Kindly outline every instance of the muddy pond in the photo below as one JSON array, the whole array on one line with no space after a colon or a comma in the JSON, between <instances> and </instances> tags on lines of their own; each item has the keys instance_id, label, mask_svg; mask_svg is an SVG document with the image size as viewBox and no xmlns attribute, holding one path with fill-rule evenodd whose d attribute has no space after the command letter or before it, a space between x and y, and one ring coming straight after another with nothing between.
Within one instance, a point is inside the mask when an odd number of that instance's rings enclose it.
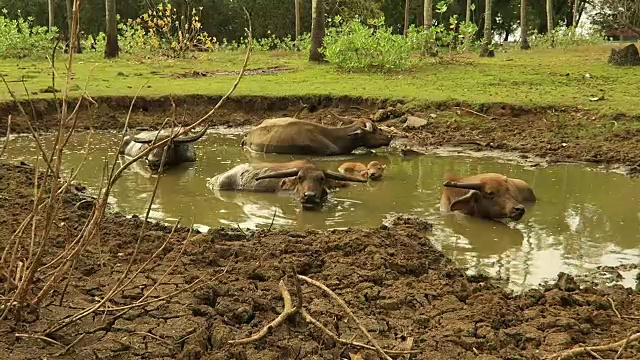
<instances>
[{"instance_id":1,"label":"muddy pond","mask_svg":"<svg viewBox=\"0 0 640 360\"><path fill-rule=\"evenodd\" d=\"M150 218L173 224L179 217L184 225L194 224L203 229L224 225L250 228L275 226L301 230L309 228L320 229L355 227L376 227L394 213L405 213L428 218L434 224L432 241L459 264L473 270L503 277L510 288L520 290L554 278L560 270L578 275L593 271L599 266L640 263L640 181L615 173L606 173L575 164L549 166L544 168L529 168L494 157L474 157L467 155L429 155L405 157L388 153L382 148L374 154L345 156L329 158L312 157L325 168L336 170L342 162L357 160L365 163L375 159L387 165L383 181L359 184L332 192L322 212L303 212L291 197L283 195L211 191L206 185L207 179L240 163L265 160L275 162L301 158L287 155L255 155L238 146L242 135L237 131L215 130L196 143L198 162L171 170L162 178ZM520 222L504 224L439 213L439 202L444 176L451 171L460 174L496 172L529 181L538 196L538 203L528 208L525 216ZM156 180L139 168L128 169L113 189L111 202L123 213L144 215ZM92 134L86 161L79 173L78 180L92 191L98 190L105 155L111 160L120 136L112 132L97 132ZM11 138L6 157L12 160L23 160L33 164L38 152L34 142L26 135ZM77 168L84 156L88 133L77 133L71 140L65 156L65 170ZM633 287L636 270L623 272L623 285ZM46 144L50 147L53 136L45 136Z\"/></svg>"}]
</instances>

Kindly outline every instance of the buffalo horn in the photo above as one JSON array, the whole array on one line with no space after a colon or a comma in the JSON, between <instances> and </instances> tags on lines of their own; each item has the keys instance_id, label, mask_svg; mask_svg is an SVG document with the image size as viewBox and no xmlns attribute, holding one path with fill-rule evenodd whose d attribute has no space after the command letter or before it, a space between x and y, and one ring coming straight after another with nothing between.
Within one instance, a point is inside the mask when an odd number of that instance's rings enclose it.
<instances>
[{"instance_id":1,"label":"buffalo horn","mask_svg":"<svg viewBox=\"0 0 640 360\"><path fill-rule=\"evenodd\" d=\"M448 181L444 183L444 187L448 187L464 189L472 190L481 191L484 187L482 183L460 183L453 181Z\"/></svg>"},{"instance_id":2,"label":"buffalo horn","mask_svg":"<svg viewBox=\"0 0 640 360\"><path fill-rule=\"evenodd\" d=\"M299 170L294 168L295 169L291 169L280 171L274 172L259 176L255 178L256 181L264 179L281 178L285 178L292 177L296 176L299 172Z\"/></svg>"},{"instance_id":3,"label":"buffalo horn","mask_svg":"<svg viewBox=\"0 0 640 360\"><path fill-rule=\"evenodd\" d=\"M374 131L373 130L373 123L369 121L367 121L365 125L365 130L366 130L370 132Z\"/></svg>"},{"instance_id":4,"label":"buffalo horn","mask_svg":"<svg viewBox=\"0 0 640 360\"><path fill-rule=\"evenodd\" d=\"M193 142L198 140L205 135L205 134L208 129L209 125L207 122L207 125L199 132L195 134L190 136L176 137L173 142L180 143L186 143Z\"/></svg>"},{"instance_id":5,"label":"buffalo horn","mask_svg":"<svg viewBox=\"0 0 640 360\"><path fill-rule=\"evenodd\" d=\"M364 179L347 176L340 173L332 172L334 171L325 170L323 172L326 178L329 179L338 181L359 182L365 183L368 181Z\"/></svg>"}]
</instances>

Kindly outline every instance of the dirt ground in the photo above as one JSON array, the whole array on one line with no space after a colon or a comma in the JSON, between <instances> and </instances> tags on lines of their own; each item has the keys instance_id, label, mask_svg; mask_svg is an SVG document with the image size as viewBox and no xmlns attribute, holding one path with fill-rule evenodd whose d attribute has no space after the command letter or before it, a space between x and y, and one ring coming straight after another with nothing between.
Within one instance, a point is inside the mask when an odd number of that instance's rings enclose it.
<instances>
[{"instance_id":1,"label":"dirt ground","mask_svg":"<svg viewBox=\"0 0 640 360\"><path fill-rule=\"evenodd\" d=\"M620 286L579 288L570 278L563 275L555 285L514 295L494 284L491 279L467 276L431 244L428 237L431 225L419 219L400 217L392 224L370 229L296 232L262 230L250 234L231 228L212 229L206 234L197 233L184 245L189 229L179 228L156 260L110 302L110 306L123 306L135 302L158 281L175 261L175 266L149 299L154 299L176 291L203 275L208 282L196 290L183 292L166 302L158 302L132 309L114 321L112 312L99 311L51 336L59 346L24 336L37 334L60 320L96 303L113 285L132 255L143 221L113 213L105 219L98 238L75 266L62 302L62 285L39 312L26 312L19 318L12 317L0 322L0 359L170 359L379 359L374 351L363 352L338 344L315 328L300 320L286 322L260 341L246 345L230 345L226 341L250 336L277 317L284 307L277 283L282 279L295 298L292 269L324 284L340 296L383 348L395 348L409 337L413 338L413 349L422 351L411 359L537 359L580 344L600 345L618 341L640 330L640 294ZM12 234L30 211L34 171L30 165L2 163L0 169L0 248L5 248ZM315 318L342 338L367 342L344 311L325 294L303 282L303 307ZM86 207L76 206L80 198L71 194L65 200L52 237L52 246L44 257L49 260L67 245L67 238L79 231L88 215ZM146 232L135 265L139 266L161 247L171 229L165 225L151 224ZM626 347L619 359L640 359L640 346L636 343ZM611 360L617 350L598 354Z\"/></svg>"},{"instance_id":2,"label":"dirt ground","mask_svg":"<svg viewBox=\"0 0 640 360\"><path fill-rule=\"evenodd\" d=\"M434 104L427 108L414 106L397 101L379 101L356 98L309 97L291 98L233 97L210 118L213 126L241 126L254 125L268 117L295 116L302 119L334 124L358 117L373 117L376 112L389 106L395 106L399 111L387 118L383 117L381 123L403 131L414 146L429 148L448 146L470 146L474 149L499 150L543 158L546 162L592 162L605 165L621 165L628 174L640 174L640 119L623 114L598 114L584 109L550 108L529 109L510 105L473 106L457 103ZM129 97L95 98L96 106L82 105L79 114L78 129L121 130L131 101ZM141 98L136 101L129 126L134 129L158 128L171 113L171 97L157 98ZM191 96L174 98L177 118L184 119L183 124L190 124L209 111L220 98L214 97ZM35 126L39 131L49 131L57 127L56 106L51 100L38 100L34 102ZM0 103L0 118L6 119L9 114L13 114L12 133L28 133L29 127L13 103ZM428 120L419 129L403 128L405 118L400 115L415 115ZM23 103L24 110L32 109L28 103ZM0 135L6 134L6 130L1 128Z\"/></svg>"}]
</instances>

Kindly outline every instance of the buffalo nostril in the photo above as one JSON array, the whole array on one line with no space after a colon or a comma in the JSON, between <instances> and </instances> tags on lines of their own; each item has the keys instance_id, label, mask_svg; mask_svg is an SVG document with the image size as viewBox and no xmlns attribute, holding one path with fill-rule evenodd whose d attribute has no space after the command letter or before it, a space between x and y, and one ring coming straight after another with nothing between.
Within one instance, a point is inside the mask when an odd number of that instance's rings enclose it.
<instances>
[{"instance_id":1,"label":"buffalo nostril","mask_svg":"<svg viewBox=\"0 0 640 360\"><path fill-rule=\"evenodd\" d=\"M514 210L514 212L522 214L525 213L525 207L521 205L517 205L519 206L515 206L513 210Z\"/></svg>"}]
</instances>

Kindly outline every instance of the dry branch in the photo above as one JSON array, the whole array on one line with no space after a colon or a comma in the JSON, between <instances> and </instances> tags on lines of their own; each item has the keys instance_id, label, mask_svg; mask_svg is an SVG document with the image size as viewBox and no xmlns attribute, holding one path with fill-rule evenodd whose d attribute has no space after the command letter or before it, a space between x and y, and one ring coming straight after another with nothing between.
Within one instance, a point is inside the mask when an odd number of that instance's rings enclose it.
<instances>
[{"instance_id":1,"label":"dry branch","mask_svg":"<svg viewBox=\"0 0 640 360\"><path fill-rule=\"evenodd\" d=\"M560 360L568 359L591 352L604 351L614 351L618 350L623 347L640 340L640 333L636 333L620 341L606 345L585 347L576 348L568 350L555 354L550 357L551 359Z\"/></svg>"},{"instance_id":2,"label":"dry branch","mask_svg":"<svg viewBox=\"0 0 640 360\"><path fill-rule=\"evenodd\" d=\"M289 317L295 314L299 309L293 307L291 297L285 285L283 279L279 283L279 288L281 292L283 299L284 304L284 308L281 314L273 321L266 326L261 329L258 333L248 338L237 340L232 340L228 342L231 344L246 344L257 341L263 338L283 323Z\"/></svg>"},{"instance_id":3,"label":"dry branch","mask_svg":"<svg viewBox=\"0 0 640 360\"><path fill-rule=\"evenodd\" d=\"M302 275L296 275L301 279L314 286L319 288L325 292L333 299L340 304L343 308L354 321L365 336L373 345L378 353L381 357L387 360L392 360L378 344L369 333L359 320L353 313L343 300L339 297L331 290L321 283Z\"/></svg>"},{"instance_id":4,"label":"dry branch","mask_svg":"<svg viewBox=\"0 0 640 360\"><path fill-rule=\"evenodd\" d=\"M227 343L234 345L251 343L262 339L276 328L281 325L289 318L298 314L302 315L303 320L317 328L336 342L341 344L381 352L384 354L399 355L408 355L421 352L416 350L385 350L351 340L347 340L340 338L314 318L302 307L303 305L302 291L298 279L304 279L305 277L294 274L294 281L296 290L297 302L296 307L293 307L292 299L282 279L279 283L279 288L283 298L284 308L281 314L274 320L265 326L257 333L250 337L238 340L231 340ZM337 297L337 295L333 294L327 287L327 290ZM317 283L324 287L321 283ZM338 302L342 302L340 298Z\"/></svg>"},{"instance_id":5,"label":"dry branch","mask_svg":"<svg viewBox=\"0 0 640 360\"><path fill-rule=\"evenodd\" d=\"M1 150L0 151L0 158L3 156L8 146L10 136L11 120L12 119L11 115L9 115L7 121L7 128L4 142Z\"/></svg>"},{"instance_id":6,"label":"dry branch","mask_svg":"<svg viewBox=\"0 0 640 360\"><path fill-rule=\"evenodd\" d=\"M334 333L323 325L317 320L310 315L307 311L303 309L302 314L304 320L321 330L325 334L331 338L334 341L343 345L350 346L358 347L374 351L377 351L375 347L365 344L353 341L340 338ZM416 350L382 350L387 354L391 355L395 355L412 354L419 353L422 351Z\"/></svg>"}]
</instances>

